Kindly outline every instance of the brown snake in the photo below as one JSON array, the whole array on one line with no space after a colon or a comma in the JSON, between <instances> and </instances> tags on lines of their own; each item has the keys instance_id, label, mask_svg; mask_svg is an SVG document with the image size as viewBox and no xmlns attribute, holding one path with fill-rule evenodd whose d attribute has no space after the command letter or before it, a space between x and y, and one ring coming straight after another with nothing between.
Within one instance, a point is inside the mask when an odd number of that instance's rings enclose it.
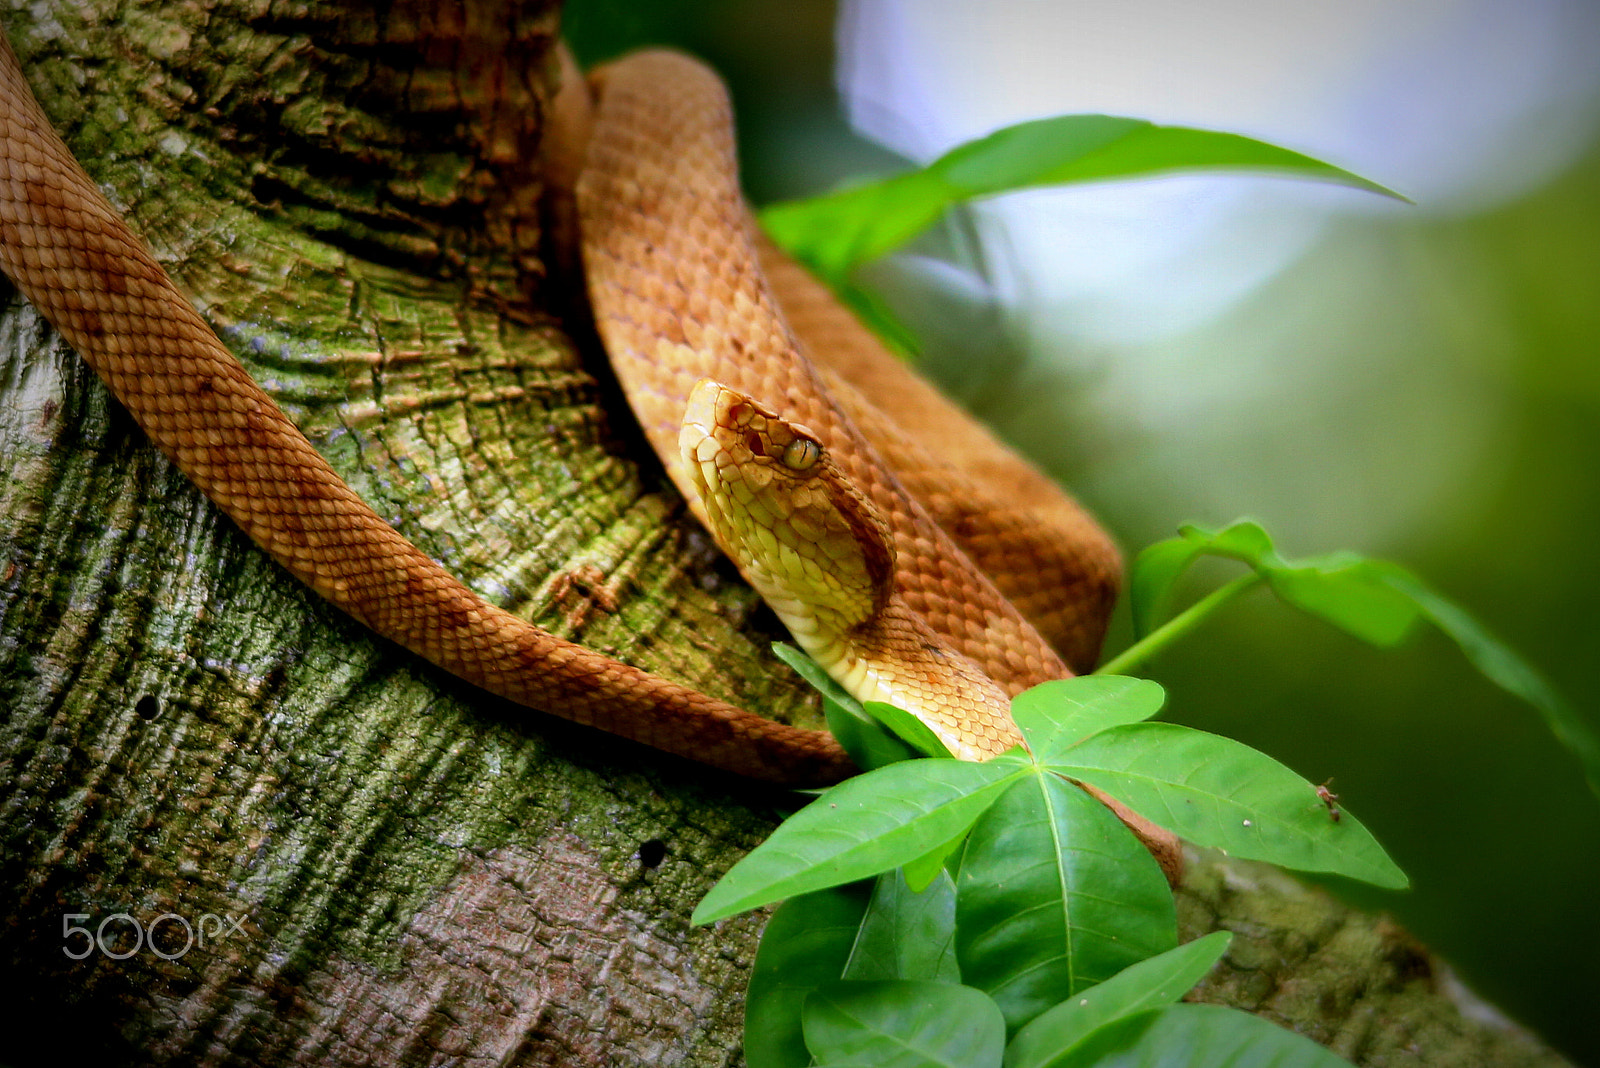
<instances>
[{"instance_id":1,"label":"brown snake","mask_svg":"<svg viewBox=\"0 0 1600 1068\"><path fill-rule=\"evenodd\" d=\"M1094 657L1116 579L1116 556L1107 539L1075 506L970 423L932 433L936 453L972 443L980 453L970 480L947 455L906 480L927 490L926 506L917 504L828 394L864 390L893 407L945 406L829 303L816 283L757 241L737 185L727 99L715 75L680 55L647 52L614 65L596 78L601 97L576 191L584 260L595 315L619 377L674 479L686 486L676 442L690 386L708 376L762 399L813 429L839 465L889 520L898 552L895 576L906 604L1010 693L1071 672L1061 658L928 514L955 523L973 556L1024 565L1019 590L1041 606L1033 613L1080 668ZM791 783L823 783L848 774L850 763L829 735L776 723L566 641L485 601L401 536L350 489L233 357L74 160L33 98L10 46L0 40L0 268L102 378L152 441L266 552L320 595L375 631L473 684L526 705L744 775ZM979 482L1015 483L1069 527L1065 544L1017 549L1003 534L1031 508L990 502ZM927 452L927 444L881 427L873 434L880 450L896 461ZM871 351L823 378L800 353ZM1009 722L978 730L977 750L996 753L1016 739ZM771 291L773 280L793 294L787 324ZM1051 568L1065 585L1040 599ZM860 418L872 429L883 419L868 408Z\"/></svg>"}]
</instances>

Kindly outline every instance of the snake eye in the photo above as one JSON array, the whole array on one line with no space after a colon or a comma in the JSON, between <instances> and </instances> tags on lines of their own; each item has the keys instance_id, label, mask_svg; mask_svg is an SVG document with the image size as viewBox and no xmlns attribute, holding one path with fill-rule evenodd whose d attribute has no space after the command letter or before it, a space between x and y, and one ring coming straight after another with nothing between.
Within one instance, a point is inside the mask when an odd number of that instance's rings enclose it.
<instances>
[{"instance_id":1,"label":"snake eye","mask_svg":"<svg viewBox=\"0 0 1600 1068\"><path fill-rule=\"evenodd\" d=\"M822 448L819 443L809 438L797 437L786 446L782 455L783 464L792 470L802 472L814 466L822 458Z\"/></svg>"}]
</instances>

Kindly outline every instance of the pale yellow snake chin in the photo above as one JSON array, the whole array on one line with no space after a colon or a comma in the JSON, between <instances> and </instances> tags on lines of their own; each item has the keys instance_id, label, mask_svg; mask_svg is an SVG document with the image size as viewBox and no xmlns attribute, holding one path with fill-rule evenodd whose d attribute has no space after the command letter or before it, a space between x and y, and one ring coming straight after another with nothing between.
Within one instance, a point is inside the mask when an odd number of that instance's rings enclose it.
<instances>
[{"instance_id":1,"label":"pale yellow snake chin","mask_svg":"<svg viewBox=\"0 0 1600 1068\"><path fill-rule=\"evenodd\" d=\"M878 679L869 696L910 697L919 688L939 707L929 718L963 754L981 758L1016 742L1003 699L1032 684L1072 673L1051 640L1079 667L1093 660L1116 581L1116 555L1105 536L1060 493L967 421L932 429L935 457L897 479L878 454L900 463L927 452L924 442L878 425L882 417L862 408L876 450L830 396L866 390L925 423L942 402L888 357L803 274L757 242L738 188L726 95L715 75L681 55L645 52L605 69L594 80L599 96L575 192L587 282L600 332L638 416L673 478L691 499L697 491L678 446L690 389L707 377L770 407L774 429L798 421L825 453L827 468L879 517L892 566L880 559L867 617L842 628L872 634L888 670L841 655L842 672ZM0 41L0 267L104 380L153 442L264 550L318 593L372 629L478 686L525 704L737 773L780 782L818 784L849 774L850 763L827 733L786 727L565 641L484 601L392 529L344 483L226 349L72 158L36 104L9 46ZM971 558L1012 563L1050 641L973 564ZM857 359L838 371L818 372L806 358L804 348ZM1066 529L1006 540L1036 512ZM778 310L773 280L792 295L792 325ZM941 650L895 663L902 642ZM1025 507L988 492L1001 483L1027 495ZM964 552L929 514L955 522ZM833 647L798 635L826 661ZM940 660L958 666L941 680L932 676Z\"/></svg>"}]
</instances>

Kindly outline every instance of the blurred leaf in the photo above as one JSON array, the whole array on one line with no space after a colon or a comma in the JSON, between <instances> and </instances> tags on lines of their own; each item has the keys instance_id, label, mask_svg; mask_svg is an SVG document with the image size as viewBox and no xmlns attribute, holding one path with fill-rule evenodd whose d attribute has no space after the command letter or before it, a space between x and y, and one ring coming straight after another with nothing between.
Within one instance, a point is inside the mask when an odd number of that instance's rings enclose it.
<instances>
[{"instance_id":1,"label":"blurred leaf","mask_svg":"<svg viewBox=\"0 0 1600 1068\"><path fill-rule=\"evenodd\" d=\"M772 205L761 213L762 224L778 243L830 281L842 281L854 267L895 250L935 222L946 209L970 199L1037 187L1196 170L1227 169L1267 172L1344 184L1404 199L1388 189L1311 157L1236 134L1156 125L1144 120L1098 115L1069 115L1021 123L957 147L923 168L807 200Z\"/></svg>"},{"instance_id":2,"label":"blurred leaf","mask_svg":"<svg viewBox=\"0 0 1600 1068\"><path fill-rule=\"evenodd\" d=\"M1152 631L1166 614L1171 596L1177 581L1195 559L1202 555L1203 549L1188 538L1176 537L1151 544L1139 552L1129 571L1128 592L1135 639L1142 639Z\"/></svg>"},{"instance_id":3,"label":"blurred leaf","mask_svg":"<svg viewBox=\"0 0 1600 1068\"><path fill-rule=\"evenodd\" d=\"M1229 557L1247 563L1264 578L1281 599L1341 629L1359 639L1380 646L1393 646L1407 634L1420 615L1414 603L1402 596L1383 578L1383 565L1351 553L1334 553L1292 562L1279 555L1268 533L1254 521L1240 520L1218 531L1188 523L1181 528L1181 537L1201 553Z\"/></svg>"},{"instance_id":4,"label":"blurred leaf","mask_svg":"<svg viewBox=\"0 0 1600 1068\"><path fill-rule=\"evenodd\" d=\"M1016 1034L1006 1052L1005 1068L1041 1068L1056 1063L1092 1032L1118 1019L1177 1001L1207 974L1224 953L1232 939L1232 932L1219 931L1132 965L1103 982L1078 993L1039 1016Z\"/></svg>"},{"instance_id":5,"label":"blurred leaf","mask_svg":"<svg viewBox=\"0 0 1600 1068\"><path fill-rule=\"evenodd\" d=\"M913 357L922 351L916 335L909 327L875 291L855 284L847 278L834 279L833 286L836 296L888 347L902 357Z\"/></svg>"},{"instance_id":6,"label":"blurred leaf","mask_svg":"<svg viewBox=\"0 0 1600 1068\"><path fill-rule=\"evenodd\" d=\"M1409 881L1366 829L1346 812L1338 823L1331 819L1312 785L1270 757L1233 740L1173 724L1139 723L1111 728L1092 737L1049 764L1058 773L1096 786L1147 818L1198 845L1218 848L1233 856L1266 861L1297 870L1331 872L1392 889L1405 888Z\"/></svg>"},{"instance_id":7,"label":"blurred leaf","mask_svg":"<svg viewBox=\"0 0 1600 1068\"><path fill-rule=\"evenodd\" d=\"M974 824L963 856L956 897L956 951L963 981L990 994L1003 1011L1008 1029L1015 1030L1074 993L1106 979L1131 964L1177 945L1175 905L1162 871L1145 848L1107 808L1078 787L1052 774L1035 774L1011 786Z\"/></svg>"},{"instance_id":8,"label":"blurred leaf","mask_svg":"<svg viewBox=\"0 0 1600 1068\"><path fill-rule=\"evenodd\" d=\"M752 967L746 993L744 1052L748 1068L806 1068L811 1059L802 1037L801 1012L804 997L820 984L841 979L869 903L870 891L863 883L820 891L793 898L775 910L763 933Z\"/></svg>"},{"instance_id":9,"label":"blurred leaf","mask_svg":"<svg viewBox=\"0 0 1600 1068\"><path fill-rule=\"evenodd\" d=\"M998 1009L986 995L969 987L943 983L904 981L853 982L841 981L820 988L806 998L803 1016L805 1042L819 1063L867 1065L884 1068L1000 1068L1004 1046L1004 1024Z\"/></svg>"},{"instance_id":10,"label":"blurred leaf","mask_svg":"<svg viewBox=\"0 0 1600 1068\"><path fill-rule=\"evenodd\" d=\"M1335 626L1358 639L1379 647L1392 647L1404 639L1411 631L1419 615L1414 603L1397 592L1383 580L1380 565L1373 561L1324 558L1271 568L1266 573L1268 584L1281 599Z\"/></svg>"},{"instance_id":11,"label":"blurred leaf","mask_svg":"<svg viewBox=\"0 0 1600 1068\"><path fill-rule=\"evenodd\" d=\"M1030 1068L1252 1068L1349 1068L1349 1063L1313 1041L1253 1015L1222 1006L1179 1004L1116 1019L1059 1056L1028 1062ZM1007 1068L1013 1068L1008 1055Z\"/></svg>"},{"instance_id":12,"label":"blurred leaf","mask_svg":"<svg viewBox=\"0 0 1600 1068\"><path fill-rule=\"evenodd\" d=\"M1470 614L1432 589L1418 577L1397 565L1389 564L1384 566L1384 578L1393 588L1410 598L1427 617L1457 644L1471 663L1487 678L1506 691L1534 705L1558 741L1579 760L1592 792L1600 798L1600 733L1569 704L1540 673L1508 647L1497 640Z\"/></svg>"},{"instance_id":13,"label":"blurred leaf","mask_svg":"<svg viewBox=\"0 0 1600 1068\"><path fill-rule=\"evenodd\" d=\"M856 765L864 771L915 758L921 754L891 733L879 720L868 714L861 703L828 675L824 669L799 649L786 643L774 642L771 647L773 652L821 694L828 728Z\"/></svg>"},{"instance_id":14,"label":"blurred leaf","mask_svg":"<svg viewBox=\"0 0 1600 1068\"><path fill-rule=\"evenodd\" d=\"M1093 675L1046 682L1021 693L1012 702L1013 718L1026 739L1035 761L1045 762L1088 736L1113 726L1145 720L1158 713L1165 700L1165 691L1154 681L1111 675Z\"/></svg>"},{"instance_id":15,"label":"blurred leaf","mask_svg":"<svg viewBox=\"0 0 1600 1068\"><path fill-rule=\"evenodd\" d=\"M879 875L844 973L834 977L855 980L907 979L959 983L961 979L954 949L955 919L955 887L949 876L939 871L927 889L917 893L907 883L899 868Z\"/></svg>"},{"instance_id":16,"label":"blurred leaf","mask_svg":"<svg viewBox=\"0 0 1600 1068\"><path fill-rule=\"evenodd\" d=\"M1280 556L1267 532L1254 521L1239 520L1219 530L1192 524L1181 527L1181 537L1151 545L1135 561L1129 587L1136 624L1144 634L1153 627L1180 574L1200 555L1218 555L1242 561L1259 573L1281 599L1370 644L1384 647L1396 645L1425 617L1458 644L1469 661L1491 682L1533 705L1560 743L1579 760L1591 790L1600 798L1600 731L1567 703L1535 668L1489 633L1476 619L1400 565L1343 551L1294 561Z\"/></svg>"},{"instance_id":17,"label":"blurred leaf","mask_svg":"<svg viewBox=\"0 0 1600 1068\"><path fill-rule=\"evenodd\" d=\"M769 838L736 864L697 906L691 921L701 925L794 895L866 878L920 857L968 827L1023 770L1018 765L930 759L892 764L841 783L781 824Z\"/></svg>"},{"instance_id":18,"label":"blurred leaf","mask_svg":"<svg viewBox=\"0 0 1600 1068\"><path fill-rule=\"evenodd\" d=\"M1261 525L1249 519L1241 519L1219 530L1212 530L1197 524L1184 524L1179 528L1181 537L1200 547L1202 551L1229 556L1248 562L1280 563L1272 539Z\"/></svg>"}]
</instances>

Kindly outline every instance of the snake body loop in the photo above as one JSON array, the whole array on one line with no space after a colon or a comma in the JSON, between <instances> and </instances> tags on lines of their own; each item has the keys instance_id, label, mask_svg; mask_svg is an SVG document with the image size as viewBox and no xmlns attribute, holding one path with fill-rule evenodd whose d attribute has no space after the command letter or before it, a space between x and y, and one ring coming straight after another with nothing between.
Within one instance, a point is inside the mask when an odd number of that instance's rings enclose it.
<instances>
[{"instance_id":1,"label":"snake body loop","mask_svg":"<svg viewBox=\"0 0 1600 1068\"><path fill-rule=\"evenodd\" d=\"M349 488L232 356L125 224L54 133L29 89L9 44L0 39L0 268L98 374L157 447L270 556L327 600L382 635L473 684L523 704L740 774L779 782L822 783L847 775L852 766L829 734L784 726L566 641L486 602L389 526Z\"/></svg>"},{"instance_id":2,"label":"snake body loop","mask_svg":"<svg viewBox=\"0 0 1600 1068\"><path fill-rule=\"evenodd\" d=\"M486 602L396 532L347 486L227 350L78 165L42 114L7 43L0 41L0 268L92 367L157 446L267 553L319 594L377 632L470 682L515 701L740 774L787 783L825 784L850 772L849 761L827 733L786 727L566 641ZM715 75L682 56L649 52L612 66L597 80L602 95L577 192L585 266L596 316L618 372L674 480L693 492L676 443L690 387L712 376L812 427L841 472L870 498L893 532L897 597L908 613L1009 692L1071 673L1061 659L908 494L832 401L819 373L803 358L763 275L756 241L737 184L727 100ZM1076 549L1085 588L1114 586L1114 553L1091 523ZM1002 718L973 728L973 755L1003 750L1017 736ZM1073 647L1092 656L1103 621L1091 607L1084 621L1065 625ZM975 519L968 525L981 555L988 529Z\"/></svg>"}]
</instances>

